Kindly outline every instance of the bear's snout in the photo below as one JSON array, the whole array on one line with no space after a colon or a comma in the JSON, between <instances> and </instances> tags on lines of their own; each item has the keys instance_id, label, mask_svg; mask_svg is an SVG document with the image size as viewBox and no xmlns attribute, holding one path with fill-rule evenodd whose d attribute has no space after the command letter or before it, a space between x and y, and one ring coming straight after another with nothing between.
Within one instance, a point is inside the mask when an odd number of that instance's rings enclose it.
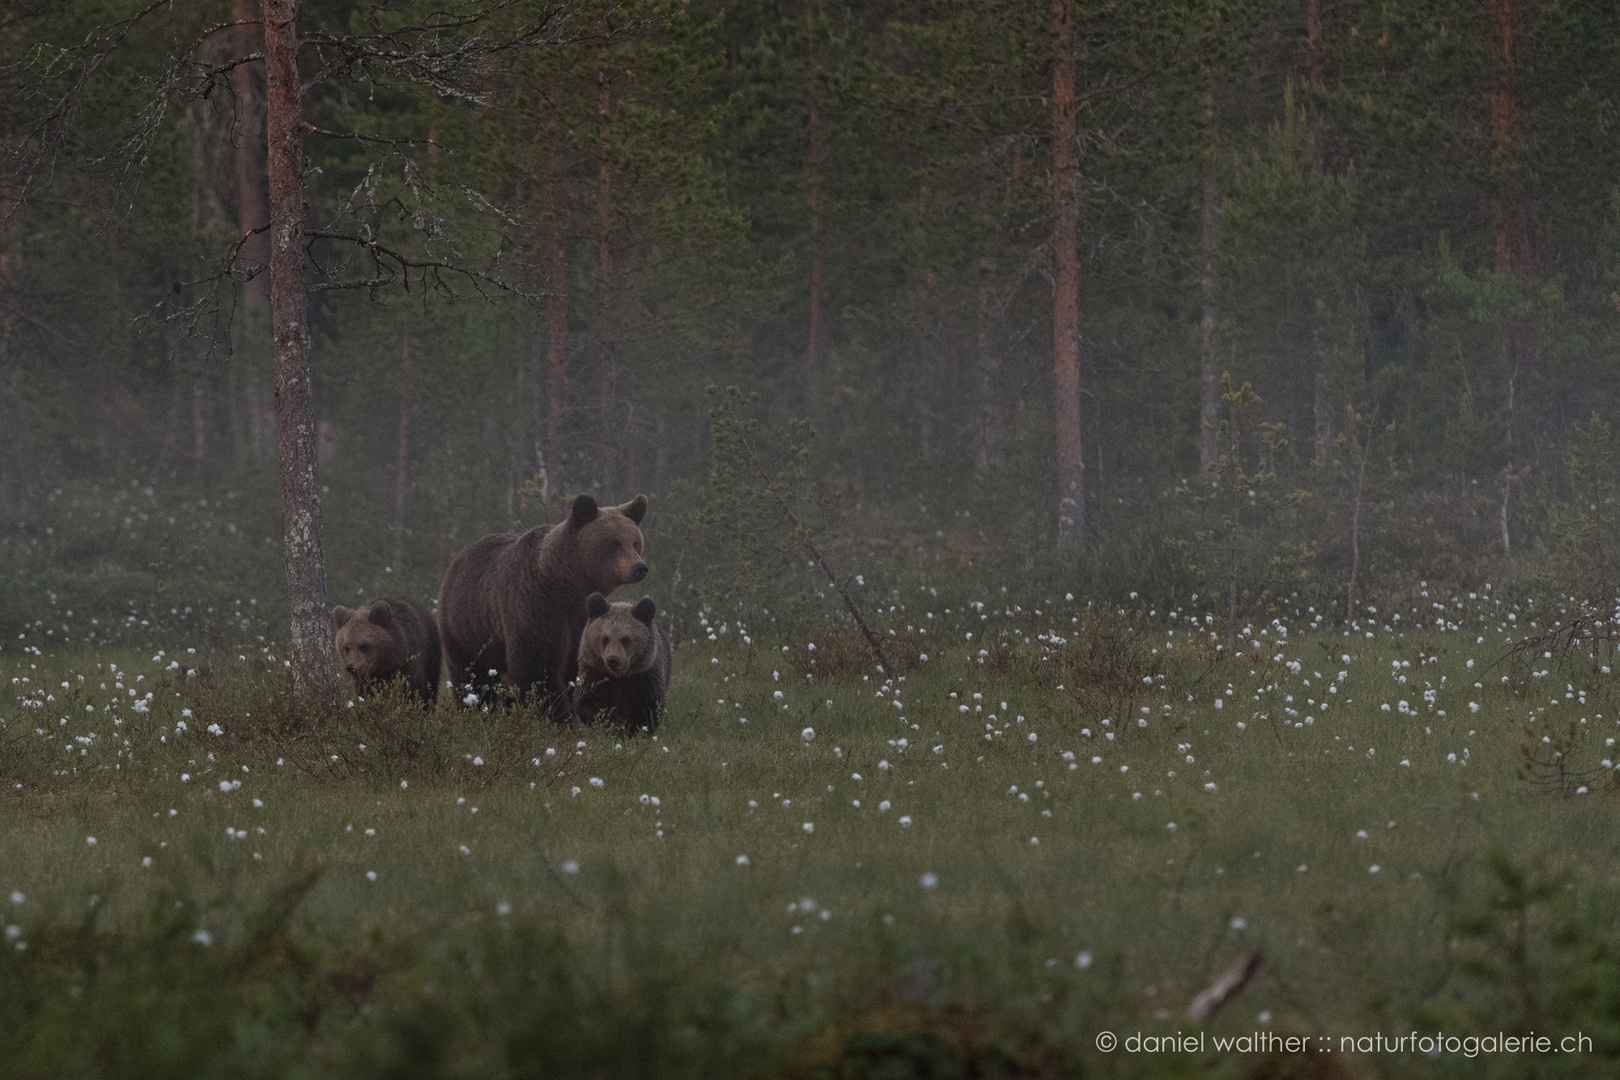
<instances>
[{"instance_id":1,"label":"bear's snout","mask_svg":"<svg viewBox=\"0 0 1620 1080\"><path fill-rule=\"evenodd\" d=\"M609 655L604 658L605 662L610 669L616 670L622 665L622 660L619 656L613 655Z\"/></svg>"},{"instance_id":2,"label":"bear's snout","mask_svg":"<svg viewBox=\"0 0 1620 1080\"><path fill-rule=\"evenodd\" d=\"M631 577L632 583L637 583L643 580L647 576L648 568L644 562L638 562L632 570Z\"/></svg>"}]
</instances>

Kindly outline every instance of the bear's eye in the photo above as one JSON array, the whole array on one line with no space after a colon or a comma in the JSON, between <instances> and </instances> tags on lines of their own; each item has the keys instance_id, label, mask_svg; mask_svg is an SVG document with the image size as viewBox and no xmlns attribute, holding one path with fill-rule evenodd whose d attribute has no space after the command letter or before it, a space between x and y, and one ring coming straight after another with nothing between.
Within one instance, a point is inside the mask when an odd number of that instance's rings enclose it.
<instances>
[{"instance_id":1,"label":"bear's eye","mask_svg":"<svg viewBox=\"0 0 1620 1080\"><path fill-rule=\"evenodd\" d=\"M602 640L602 645L609 645L611 642L611 636L604 636Z\"/></svg>"},{"instance_id":2,"label":"bear's eye","mask_svg":"<svg viewBox=\"0 0 1620 1080\"><path fill-rule=\"evenodd\" d=\"M630 646L631 642L630 637L626 636L621 639L621 643L626 647Z\"/></svg>"}]
</instances>

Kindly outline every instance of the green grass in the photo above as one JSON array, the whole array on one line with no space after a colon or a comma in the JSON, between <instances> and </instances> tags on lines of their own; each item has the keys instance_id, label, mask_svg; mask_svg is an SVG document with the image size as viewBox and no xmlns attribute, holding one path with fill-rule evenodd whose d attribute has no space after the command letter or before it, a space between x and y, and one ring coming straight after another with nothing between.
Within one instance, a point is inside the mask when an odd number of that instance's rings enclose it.
<instances>
[{"instance_id":1,"label":"green grass","mask_svg":"<svg viewBox=\"0 0 1620 1080\"><path fill-rule=\"evenodd\" d=\"M1097 1032L1270 1031L1332 1037L1439 1027L1462 1034L1525 1030L1595 1037L1591 1055L1351 1057L1353 1075L1608 1075L1620 1051L1615 956L1612 747L1620 712L1610 679L1584 664L1488 666L1549 611L1478 598L1411 596L1400 623L1364 622L1350 635L1289 611L1287 639L1260 624L1234 659L1183 612L1109 612L1055 597L952 603L923 592L880 616L904 678L876 672L852 634L786 641L731 625L683 627L666 722L654 739L548 726L522 710L413 709L392 699L300 715L271 645L205 653L0 652L0 772L7 810L0 832L0 906L25 950L3 949L0 1075L256 1074L273 1075L1082 1075L1239 1074L1263 1065L1259 1056L1098 1054ZM1186 1020L1188 1001L1235 959L1258 947L1266 956L1257 978L1208 1023ZM128 689L154 694L144 713L132 709Z\"/></svg>"}]
</instances>

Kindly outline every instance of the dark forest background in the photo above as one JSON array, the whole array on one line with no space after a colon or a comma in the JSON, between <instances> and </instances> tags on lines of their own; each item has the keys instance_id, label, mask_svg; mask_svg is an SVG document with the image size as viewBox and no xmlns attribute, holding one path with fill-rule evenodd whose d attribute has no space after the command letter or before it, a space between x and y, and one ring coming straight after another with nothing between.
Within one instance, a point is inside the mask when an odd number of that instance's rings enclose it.
<instances>
[{"instance_id":1,"label":"dark forest background","mask_svg":"<svg viewBox=\"0 0 1620 1080\"><path fill-rule=\"evenodd\" d=\"M717 462L711 386L736 386L776 469L804 444L802 495L848 566L1047 568L1102 591L1166 596L1241 583L1243 603L1300 591L1342 617L1352 574L1373 594L1408 580L1505 581L1557 547L1559 515L1584 504L1564 464L1574 425L1614 406L1620 323L1620 10L1595 0L1117 0L1050 4L1003 0L639 0L558 5L308 0L300 17L312 85L305 99L310 310L328 561L335 597L403 582L425 596L458 548L483 533L560 517L560 495L654 496L649 548L672 602L739 581L770 515L725 514L752 493ZM231 47L260 6L246 0L40 2L1 4L0 501L6 625L31 623L61 595L120 610L218 591L222 601L279 587L275 428L264 247L263 63ZM439 20L463 41L499 42L502 26L544 25L524 47L471 50L413 74L355 59L326 70L319 39L388 41L389 28ZM1072 279L1078 311L1078 427L1065 404L1060 293ZM1060 461L1084 460L1081 523L1059 528ZM813 438L777 426L808 417Z\"/></svg>"}]
</instances>

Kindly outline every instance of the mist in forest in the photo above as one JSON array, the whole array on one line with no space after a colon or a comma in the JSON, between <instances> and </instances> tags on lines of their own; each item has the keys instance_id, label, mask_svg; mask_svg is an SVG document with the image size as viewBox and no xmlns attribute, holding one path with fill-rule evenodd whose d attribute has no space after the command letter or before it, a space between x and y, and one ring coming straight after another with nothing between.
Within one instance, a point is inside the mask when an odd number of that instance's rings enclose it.
<instances>
[{"instance_id":1,"label":"mist in forest","mask_svg":"<svg viewBox=\"0 0 1620 1080\"><path fill-rule=\"evenodd\" d=\"M649 556L673 605L817 590L761 476L787 487L851 575L918 562L958 571L991 566L1056 575L1103 595L1218 596L1223 616L1293 594L1336 616L1412 580L1527 580L1559 564L1574 517L1597 510L1581 478L1605 477L1620 328L1619 13L1596 1L1074 3L667 0L448 5L272 0L273 33L257 0L193 0L160 7L100 0L76 5L10 3L0 24L0 523L0 632L190 618L284 630L334 598L402 591L428 598L455 552L483 534L556 520L577 492L608 502L649 494ZM716 424L752 424L764 471L732 468ZM315 524L313 548L288 546L297 513Z\"/></svg>"}]
</instances>

